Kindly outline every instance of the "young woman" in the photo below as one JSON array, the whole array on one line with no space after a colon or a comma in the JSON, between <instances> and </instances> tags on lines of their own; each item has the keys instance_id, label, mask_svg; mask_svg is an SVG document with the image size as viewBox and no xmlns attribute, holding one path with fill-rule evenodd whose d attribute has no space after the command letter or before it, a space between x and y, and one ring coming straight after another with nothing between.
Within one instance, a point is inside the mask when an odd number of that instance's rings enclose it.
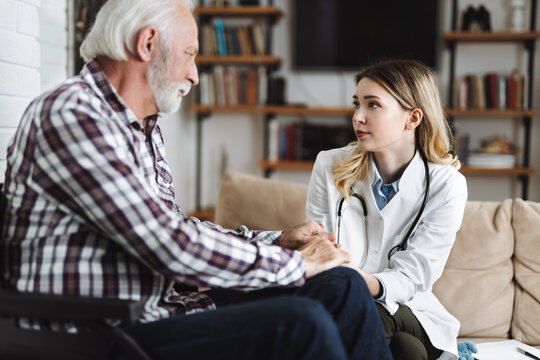
<instances>
[{"instance_id":1,"label":"young woman","mask_svg":"<svg viewBox=\"0 0 540 360\"><path fill-rule=\"evenodd\" d=\"M352 256L351 266L362 275L377 303L394 359L456 359L459 322L447 312L432 292L433 285L441 275L462 220L467 194L465 178L457 171L461 163L451 151L451 136L441 105L435 77L431 70L423 64L408 60L393 60L378 63L366 68L356 76L357 87L353 97L355 112L352 120L357 141L345 147L321 152L317 157L309 187L306 209L307 218L318 222L335 233L340 244L348 248Z\"/></svg>"}]
</instances>

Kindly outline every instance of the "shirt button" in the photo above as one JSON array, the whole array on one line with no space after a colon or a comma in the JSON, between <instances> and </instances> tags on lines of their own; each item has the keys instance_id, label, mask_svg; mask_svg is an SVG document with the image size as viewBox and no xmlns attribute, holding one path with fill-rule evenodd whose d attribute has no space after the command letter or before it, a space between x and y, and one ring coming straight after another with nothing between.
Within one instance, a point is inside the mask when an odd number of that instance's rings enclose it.
<instances>
[{"instance_id":1,"label":"shirt button","mask_svg":"<svg viewBox=\"0 0 540 360\"><path fill-rule=\"evenodd\" d=\"M378 254L378 251L374 250L376 251L373 251L373 254L376 255Z\"/></svg>"}]
</instances>

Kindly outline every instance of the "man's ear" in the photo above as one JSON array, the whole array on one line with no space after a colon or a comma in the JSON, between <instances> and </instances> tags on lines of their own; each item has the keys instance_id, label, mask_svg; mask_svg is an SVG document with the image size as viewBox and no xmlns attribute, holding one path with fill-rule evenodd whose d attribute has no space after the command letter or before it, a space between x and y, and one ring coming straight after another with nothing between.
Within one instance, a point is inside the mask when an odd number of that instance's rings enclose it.
<instances>
[{"instance_id":1,"label":"man's ear","mask_svg":"<svg viewBox=\"0 0 540 360\"><path fill-rule=\"evenodd\" d=\"M158 48L159 35L157 29L153 26L150 25L145 27L140 31L137 39L136 48L136 54L139 59L144 62L150 62Z\"/></svg>"},{"instance_id":2,"label":"man's ear","mask_svg":"<svg viewBox=\"0 0 540 360\"><path fill-rule=\"evenodd\" d=\"M410 111L408 120L406 124L406 128L409 130L413 130L420 124L423 119L423 113L421 109L416 108Z\"/></svg>"}]
</instances>

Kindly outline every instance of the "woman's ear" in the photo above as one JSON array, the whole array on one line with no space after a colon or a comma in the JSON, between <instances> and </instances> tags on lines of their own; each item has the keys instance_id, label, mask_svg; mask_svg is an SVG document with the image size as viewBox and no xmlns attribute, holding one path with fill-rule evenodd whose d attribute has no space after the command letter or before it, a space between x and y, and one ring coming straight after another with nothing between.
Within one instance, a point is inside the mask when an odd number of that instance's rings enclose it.
<instances>
[{"instance_id":1,"label":"woman's ear","mask_svg":"<svg viewBox=\"0 0 540 360\"><path fill-rule=\"evenodd\" d=\"M137 39L136 48L136 54L139 59L144 62L149 62L153 58L153 54L157 51L159 37L157 29L153 26L146 26L140 31Z\"/></svg>"},{"instance_id":2,"label":"woman's ear","mask_svg":"<svg viewBox=\"0 0 540 360\"><path fill-rule=\"evenodd\" d=\"M421 109L416 108L416 109L411 110L409 114L409 118L405 127L409 130L413 130L420 125L421 122L423 118L423 113Z\"/></svg>"}]
</instances>

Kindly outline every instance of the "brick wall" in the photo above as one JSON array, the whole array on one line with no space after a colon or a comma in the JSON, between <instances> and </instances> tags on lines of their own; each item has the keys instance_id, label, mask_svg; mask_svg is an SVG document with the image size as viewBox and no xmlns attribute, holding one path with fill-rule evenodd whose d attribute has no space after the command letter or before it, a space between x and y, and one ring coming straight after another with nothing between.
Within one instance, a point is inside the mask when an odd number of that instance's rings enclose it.
<instances>
[{"instance_id":1,"label":"brick wall","mask_svg":"<svg viewBox=\"0 0 540 360\"><path fill-rule=\"evenodd\" d=\"M8 141L15 131L21 116L27 106L41 91L40 63L39 22L39 8L41 0L0 0L0 182L4 180L6 150Z\"/></svg>"},{"instance_id":2,"label":"brick wall","mask_svg":"<svg viewBox=\"0 0 540 360\"><path fill-rule=\"evenodd\" d=\"M68 37L67 26L67 9L65 0L41 0L41 5L39 9L40 38L41 50L41 89L44 91L56 86L67 78L67 60L68 56L67 49L67 41Z\"/></svg>"}]
</instances>

